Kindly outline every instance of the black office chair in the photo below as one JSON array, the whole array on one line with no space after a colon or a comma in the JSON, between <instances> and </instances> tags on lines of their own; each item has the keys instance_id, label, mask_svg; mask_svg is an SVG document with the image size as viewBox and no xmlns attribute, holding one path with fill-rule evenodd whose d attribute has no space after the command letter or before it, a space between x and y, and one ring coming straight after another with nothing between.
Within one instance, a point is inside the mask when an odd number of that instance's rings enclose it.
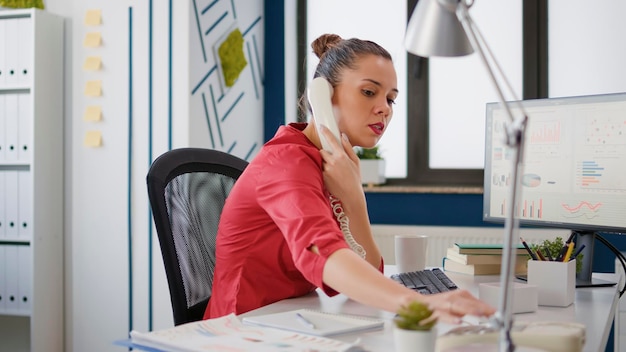
<instances>
[{"instance_id":1,"label":"black office chair","mask_svg":"<svg viewBox=\"0 0 626 352\"><path fill-rule=\"evenodd\" d=\"M147 175L148 194L162 254L169 287L175 325L201 320L211 294L215 259L215 243L218 224L225 200L234 184L248 163L240 158L220 151L195 148L182 148L169 151L158 157L151 166Z\"/></svg>"}]
</instances>

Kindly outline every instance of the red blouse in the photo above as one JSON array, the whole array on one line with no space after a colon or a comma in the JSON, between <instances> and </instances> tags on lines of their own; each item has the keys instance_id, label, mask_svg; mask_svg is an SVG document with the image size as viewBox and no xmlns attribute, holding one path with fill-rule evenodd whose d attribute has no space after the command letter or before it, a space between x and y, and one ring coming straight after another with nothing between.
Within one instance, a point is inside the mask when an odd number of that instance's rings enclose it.
<instances>
[{"instance_id":1,"label":"red blouse","mask_svg":"<svg viewBox=\"0 0 626 352\"><path fill-rule=\"evenodd\" d=\"M325 262L332 253L341 248L349 248L333 214L329 202L329 195L324 185L322 173L322 159L318 149L301 131L307 124L291 124L287 126L281 126L274 137L265 145L239 178L227 199L220 221L216 245L216 262L212 295L204 315L205 319L218 317L232 313L240 314L286 298L302 296L320 287L329 295L336 295L335 291L323 284L322 277ZM313 244L319 249L319 256L308 250Z\"/></svg>"}]
</instances>

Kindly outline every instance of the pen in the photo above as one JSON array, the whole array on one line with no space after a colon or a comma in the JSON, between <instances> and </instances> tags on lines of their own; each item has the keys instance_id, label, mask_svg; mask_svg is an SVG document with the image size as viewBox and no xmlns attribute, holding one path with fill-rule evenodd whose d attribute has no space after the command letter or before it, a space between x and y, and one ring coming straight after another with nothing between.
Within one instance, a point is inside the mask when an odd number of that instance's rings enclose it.
<instances>
[{"instance_id":1,"label":"pen","mask_svg":"<svg viewBox=\"0 0 626 352\"><path fill-rule=\"evenodd\" d=\"M534 254L526 242L521 236L520 239L522 243L526 250L533 260L538 260L537 256Z\"/></svg>"},{"instance_id":2,"label":"pen","mask_svg":"<svg viewBox=\"0 0 626 352\"><path fill-rule=\"evenodd\" d=\"M299 323L311 329L316 329L315 325L309 320L299 313L296 313L296 317Z\"/></svg>"},{"instance_id":3,"label":"pen","mask_svg":"<svg viewBox=\"0 0 626 352\"><path fill-rule=\"evenodd\" d=\"M569 246L569 245L567 242L561 249L561 250L555 259L557 261L562 261L563 258Z\"/></svg>"},{"instance_id":4,"label":"pen","mask_svg":"<svg viewBox=\"0 0 626 352\"><path fill-rule=\"evenodd\" d=\"M575 259L582 251L585 247L585 244L583 244L578 248L577 248L576 252L572 255L571 259Z\"/></svg>"},{"instance_id":5,"label":"pen","mask_svg":"<svg viewBox=\"0 0 626 352\"><path fill-rule=\"evenodd\" d=\"M568 246L567 250L564 256L562 261L564 262L568 262L572 254L574 246L575 245L573 241L569 243Z\"/></svg>"},{"instance_id":6,"label":"pen","mask_svg":"<svg viewBox=\"0 0 626 352\"><path fill-rule=\"evenodd\" d=\"M547 259L544 257L539 249L537 249L536 252L537 257L542 261L546 261Z\"/></svg>"}]
</instances>

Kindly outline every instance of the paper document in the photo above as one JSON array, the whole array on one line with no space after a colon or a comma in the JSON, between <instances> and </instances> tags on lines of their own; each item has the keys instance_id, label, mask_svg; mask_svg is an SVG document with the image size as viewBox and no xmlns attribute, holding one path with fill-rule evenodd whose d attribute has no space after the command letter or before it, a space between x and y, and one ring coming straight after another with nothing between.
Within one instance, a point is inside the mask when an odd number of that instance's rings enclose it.
<instances>
[{"instance_id":1,"label":"paper document","mask_svg":"<svg viewBox=\"0 0 626 352\"><path fill-rule=\"evenodd\" d=\"M327 336L369 330L382 329L384 325L384 321L380 319L370 317L329 313L319 311L304 309L290 311L242 318L245 324L269 327L319 336Z\"/></svg>"},{"instance_id":2,"label":"paper document","mask_svg":"<svg viewBox=\"0 0 626 352\"><path fill-rule=\"evenodd\" d=\"M260 327L245 326L235 315L231 314L223 317L184 324L167 329L144 333L131 331L131 340L134 345L155 348L160 350L177 352L182 351L281 351L349 351L355 344L331 339Z\"/></svg>"}]
</instances>

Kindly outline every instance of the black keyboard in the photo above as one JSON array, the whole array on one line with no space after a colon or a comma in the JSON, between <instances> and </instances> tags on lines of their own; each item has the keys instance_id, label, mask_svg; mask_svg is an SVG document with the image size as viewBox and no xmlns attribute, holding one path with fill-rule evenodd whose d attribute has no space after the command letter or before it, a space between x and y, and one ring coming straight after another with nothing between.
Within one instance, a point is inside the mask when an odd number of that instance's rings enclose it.
<instances>
[{"instance_id":1,"label":"black keyboard","mask_svg":"<svg viewBox=\"0 0 626 352\"><path fill-rule=\"evenodd\" d=\"M427 269L419 271L401 273L397 274L391 275L391 279L409 288L424 294L430 294L449 291L457 289L457 285L439 268L435 268L431 269Z\"/></svg>"}]
</instances>

